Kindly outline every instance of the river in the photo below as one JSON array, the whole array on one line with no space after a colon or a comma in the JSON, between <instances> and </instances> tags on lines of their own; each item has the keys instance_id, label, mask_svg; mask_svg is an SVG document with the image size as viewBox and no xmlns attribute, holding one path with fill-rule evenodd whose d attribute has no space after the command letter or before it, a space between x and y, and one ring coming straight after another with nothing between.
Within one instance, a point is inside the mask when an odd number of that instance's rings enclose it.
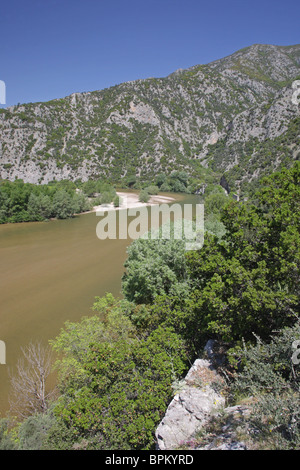
<instances>
[{"instance_id":1,"label":"river","mask_svg":"<svg viewBox=\"0 0 300 470\"><path fill-rule=\"evenodd\" d=\"M0 340L4 342L6 347L6 364L0 364L0 417L5 416L8 406L9 384L9 371L14 371L17 360L21 355L21 347L28 345L30 341L40 341L46 345L50 339L55 338L67 320L78 321L81 317L92 313L91 308L96 296L103 296L106 292L110 292L117 297L121 297L121 278L124 271L124 263L126 259L126 250L132 239L113 239L99 240L95 231L100 218L94 213L89 213L65 220L54 220L47 222L40 222L0 225L0 258L1 262L0 279ZM180 204L198 202L197 196L178 196Z\"/></svg>"}]
</instances>

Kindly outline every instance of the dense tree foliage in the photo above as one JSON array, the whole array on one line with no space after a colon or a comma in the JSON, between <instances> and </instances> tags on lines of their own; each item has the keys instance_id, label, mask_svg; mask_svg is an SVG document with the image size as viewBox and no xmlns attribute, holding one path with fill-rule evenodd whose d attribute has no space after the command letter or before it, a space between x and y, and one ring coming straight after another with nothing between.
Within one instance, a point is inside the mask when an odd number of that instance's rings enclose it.
<instances>
[{"instance_id":1,"label":"dense tree foliage","mask_svg":"<svg viewBox=\"0 0 300 470\"><path fill-rule=\"evenodd\" d=\"M264 188L257 195L256 205L231 202L224 210L222 218L226 231L222 241L218 242L215 238L207 237L203 248L198 252L189 252L188 257L188 271L193 284L192 309L198 329L202 334L215 335L220 338L228 340L237 340L243 337L248 338L253 331L265 338L273 330L291 324L299 310L299 272L300 252L299 217L300 195L299 178L300 168L298 163L292 170L285 170L266 179Z\"/></svg>"},{"instance_id":2,"label":"dense tree foliage","mask_svg":"<svg viewBox=\"0 0 300 470\"><path fill-rule=\"evenodd\" d=\"M183 292L188 289L187 281L185 255L185 244L183 240L169 239L165 239L150 240L139 238L133 242L127 250L128 256L125 264L126 272L123 277L122 284L123 293L127 299L141 304L146 303L151 303L156 296L166 293L175 293L179 291Z\"/></svg>"},{"instance_id":3,"label":"dense tree foliage","mask_svg":"<svg viewBox=\"0 0 300 470\"><path fill-rule=\"evenodd\" d=\"M0 183L0 223L6 223L36 221L41 221L53 218L64 219L69 218L76 214L90 210L93 204L104 204L112 202L116 195L115 187L101 180L89 181L84 183L78 182L76 184L66 180L58 182L54 181L46 185L37 185L23 182L23 180L9 181L3 179ZM97 200L94 198L98 196Z\"/></svg>"},{"instance_id":4,"label":"dense tree foliage","mask_svg":"<svg viewBox=\"0 0 300 470\"><path fill-rule=\"evenodd\" d=\"M139 201L143 203L147 203L149 201L150 197L149 193L145 190L141 190L139 194Z\"/></svg>"},{"instance_id":5,"label":"dense tree foliage","mask_svg":"<svg viewBox=\"0 0 300 470\"><path fill-rule=\"evenodd\" d=\"M0 223L15 222L40 221L52 218L68 218L79 212L91 209L91 207L86 197L82 194L76 192L73 186L61 183L42 185L37 185L25 183L21 180L12 181L0 181Z\"/></svg>"},{"instance_id":6,"label":"dense tree foliage","mask_svg":"<svg viewBox=\"0 0 300 470\"><path fill-rule=\"evenodd\" d=\"M54 349L63 354L63 358L59 363L61 397L54 407L53 412L61 426L72 438L73 442L79 443L84 439L89 442L88 447L106 449L146 449L152 446L154 429L160 420L170 398L172 381L181 374L186 366L183 342L172 329L159 328L149 335L140 336L128 317L128 313L136 309L134 304L114 299L111 294L97 300L94 305L96 315L82 319L81 323L74 324L68 323L57 339L53 343ZM64 445L54 432L51 441L59 448Z\"/></svg>"}]
</instances>

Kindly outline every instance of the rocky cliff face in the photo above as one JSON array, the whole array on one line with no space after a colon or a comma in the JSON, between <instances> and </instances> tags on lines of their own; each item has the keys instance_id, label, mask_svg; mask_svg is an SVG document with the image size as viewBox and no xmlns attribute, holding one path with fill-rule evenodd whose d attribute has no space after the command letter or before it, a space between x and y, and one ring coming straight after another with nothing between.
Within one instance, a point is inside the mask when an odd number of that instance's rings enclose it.
<instances>
[{"instance_id":1,"label":"rocky cliff face","mask_svg":"<svg viewBox=\"0 0 300 470\"><path fill-rule=\"evenodd\" d=\"M202 359L197 359L189 371L182 385L182 390L177 393L170 404L163 419L157 429L156 432L157 443L160 450L167 450L176 449L184 447L207 422L212 414L217 412L225 405L225 400L223 396L215 390L213 384L221 383L221 377L219 377L209 361Z\"/></svg>"},{"instance_id":2,"label":"rocky cliff face","mask_svg":"<svg viewBox=\"0 0 300 470\"><path fill-rule=\"evenodd\" d=\"M121 84L104 90L85 93L75 93L65 98L43 103L31 103L0 110L0 178L22 178L26 181L44 183L54 178L59 179L85 180L90 177L103 176L119 180L125 176L135 175L146 179L161 171L170 172L176 168L186 169L197 174L200 166L204 166L221 175L226 173L230 182L239 185L261 175L266 167L271 171L282 164L289 164L300 155L299 142L299 106L292 103L293 81L300 76L300 45L285 47L262 45L253 45L230 56L206 65L198 65L189 69L178 71L165 78L140 80Z\"/></svg>"},{"instance_id":3,"label":"rocky cliff face","mask_svg":"<svg viewBox=\"0 0 300 470\"><path fill-rule=\"evenodd\" d=\"M197 359L182 382L180 388L167 408L165 415L156 430L157 449L162 450L176 450L180 449L205 450L247 450L247 445L237 437L236 430L242 427L247 435L247 417L251 410L245 406L239 406L226 407L225 403L224 390L226 385L224 380L218 373L215 367L217 362L214 352L214 341L209 341L205 348L207 359ZM209 433L206 429L211 420L222 414L225 423L218 433ZM202 437L198 434L202 431Z\"/></svg>"}]
</instances>

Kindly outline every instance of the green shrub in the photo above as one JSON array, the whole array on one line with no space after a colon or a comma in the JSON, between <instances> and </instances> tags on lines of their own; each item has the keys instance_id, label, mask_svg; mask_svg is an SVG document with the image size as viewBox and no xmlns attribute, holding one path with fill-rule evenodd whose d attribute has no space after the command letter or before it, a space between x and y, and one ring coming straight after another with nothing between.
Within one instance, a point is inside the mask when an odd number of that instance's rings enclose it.
<instances>
[{"instance_id":1,"label":"green shrub","mask_svg":"<svg viewBox=\"0 0 300 470\"><path fill-rule=\"evenodd\" d=\"M159 189L158 186L152 185L148 186L145 189L149 195L157 195L159 193Z\"/></svg>"},{"instance_id":2,"label":"green shrub","mask_svg":"<svg viewBox=\"0 0 300 470\"><path fill-rule=\"evenodd\" d=\"M300 239L299 212L300 190L299 181L300 167L297 163L293 169L274 174L265 181L265 186L257 195L257 204L240 204L232 201L224 207L221 220L226 230L221 243L207 234L201 250L187 252L187 270L191 283L193 292L191 296L191 315L194 319L195 331L226 341L237 341L244 337L246 341L252 337L252 331L265 340L273 330L291 325L295 313L299 311L299 292Z\"/></svg>"},{"instance_id":3,"label":"green shrub","mask_svg":"<svg viewBox=\"0 0 300 470\"><path fill-rule=\"evenodd\" d=\"M300 449L300 402L299 398L300 376L300 366L294 358L295 350L292 345L300 339L300 323L299 321L292 327L286 328L273 335L269 342L264 342L258 337L255 345L245 346L233 354L244 364L242 369L236 376L232 389L237 395L250 396L254 402L250 420L252 428L256 430L252 438L265 448L279 450Z\"/></svg>"},{"instance_id":4,"label":"green shrub","mask_svg":"<svg viewBox=\"0 0 300 470\"><path fill-rule=\"evenodd\" d=\"M9 430L9 423L8 419L2 418L0 420L0 450L16 450L17 446L13 439L10 437Z\"/></svg>"},{"instance_id":5,"label":"green shrub","mask_svg":"<svg viewBox=\"0 0 300 470\"><path fill-rule=\"evenodd\" d=\"M114 207L120 207L122 203L122 198L118 195L117 194L113 200Z\"/></svg>"},{"instance_id":6,"label":"green shrub","mask_svg":"<svg viewBox=\"0 0 300 470\"><path fill-rule=\"evenodd\" d=\"M112 197L113 197L111 193L106 191L102 193L100 198L101 204L106 205L110 204L112 201Z\"/></svg>"},{"instance_id":7,"label":"green shrub","mask_svg":"<svg viewBox=\"0 0 300 470\"><path fill-rule=\"evenodd\" d=\"M183 342L171 328L158 328L150 334L139 336L127 315L135 306L127 302L114 299L110 294L103 298L98 298L94 305L95 316L83 319L76 324L69 323L52 344L55 350L59 353L61 358L58 364L61 396L54 406L57 423L53 429L56 448L65 448L64 438L68 435L69 447L80 447L85 441L85 448L108 450L149 449L155 446L155 430L172 396L172 382L182 374L186 367L186 354ZM60 439L56 436L59 429Z\"/></svg>"},{"instance_id":8,"label":"green shrub","mask_svg":"<svg viewBox=\"0 0 300 470\"><path fill-rule=\"evenodd\" d=\"M18 432L19 440L19 450L43 450L48 433L54 422L54 418L49 415L51 414L37 414L30 417L23 421L20 427Z\"/></svg>"},{"instance_id":9,"label":"green shrub","mask_svg":"<svg viewBox=\"0 0 300 470\"><path fill-rule=\"evenodd\" d=\"M53 199L53 204L52 209L54 217L55 217L59 219L64 219L72 217L76 210L71 196L66 190L62 189L63 190L59 190L54 194Z\"/></svg>"},{"instance_id":10,"label":"green shrub","mask_svg":"<svg viewBox=\"0 0 300 470\"><path fill-rule=\"evenodd\" d=\"M145 190L141 190L139 194L139 201L145 203L147 203L149 201L150 197L149 193Z\"/></svg>"}]
</instances>

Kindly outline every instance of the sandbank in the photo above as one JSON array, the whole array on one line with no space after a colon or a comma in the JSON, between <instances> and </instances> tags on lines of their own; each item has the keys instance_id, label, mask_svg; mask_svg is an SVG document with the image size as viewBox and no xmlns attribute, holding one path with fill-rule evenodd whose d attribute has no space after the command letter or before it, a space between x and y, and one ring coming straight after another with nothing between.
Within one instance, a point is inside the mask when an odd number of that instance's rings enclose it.
<instances>
[{"instance_id":1,"label":"sandbank","mask_svg":"<svg viewBox=\"0 0 300 470\"><path fill-rule=\"evenodd\" d=\"M166 203L170 203L175 200L175 198L166 196L158 195L152 195L147 203L139 202L139 194L123 192L117 192L117 194L121 199L121 203L119 207L115 207L113 203L94 206L92 212L101 211L119 210L126 209L143 207L147 206L151 206Z\"/></svg>"}]
</instances>

